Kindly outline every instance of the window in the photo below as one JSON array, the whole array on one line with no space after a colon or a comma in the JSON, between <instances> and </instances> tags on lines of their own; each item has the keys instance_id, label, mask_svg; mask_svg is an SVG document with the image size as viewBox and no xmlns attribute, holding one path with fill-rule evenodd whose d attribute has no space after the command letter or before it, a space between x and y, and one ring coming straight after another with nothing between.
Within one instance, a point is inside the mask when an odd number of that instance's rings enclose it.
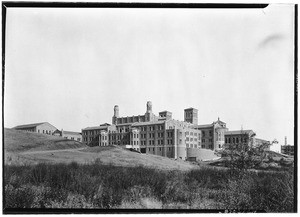
<instances>
[{"instance_id":1,"label":"window","mask_svg":"<svg viewBox=\"0 0 300 217\"><path fill-rule=\"evenodd\" d=\"M212 139L209 139L209 142L212 142Z\"/></svg>"},{"instance_id":2,"label":"window","mask_svg":"<svg viewBox=\"0 0 300 217\"><path fill-rule=\"evenodd\" d=\"M155 151L154 147L153 150L154 151Z\"/></svg>"},{"instance_id":3,"label":"window","mask_svg":"<svg viewBox=\"0 0 300 217\"><path fill-rule=\"evenodd\" d=\"M227 143L227 138L225 138L225 143Z\"/></svg>"},{"instance_id":4,"label":"window","mask_svg":"<svg viewBox=\"0 0 300 217\"><path fill-rule=\"evenodd\" d=\"M231 139L233 140L233 143L235 143L235 138Z\"/></svg>"},{"instance_id":5,"label":"window","mask_svg":"<svg viewBox=\"0 0 300 217\"><path fill-rule=\"evenodd\" d=\"M202 139L202 142L205 142L205 139Z\"/></svg>"},{"instance_id":6,"label":"window","mask_svg":"<svg viewBox=\"0 0 300 217\"><path fill-rule=\"evenodd\" d=\"M236 138L236 143L239 143L239 138Z\"/></svg>"},{"instance_id":7,"label":"window","mask_svg":"<svg viewBox=\"0 0 300 217\"><path fill-rule=\"evenodd\" d=\"M186 147L189 148L189 144L186 144Z\"/></svg>"},{"instance_id":8,"label":"window","mask_svg":"<svg viewBox=\"0 0 300 217\"><path fill-rule=\"evenodd\" d=\"M202 135L205 136L205 131L202 131Z\"/></svg>"},{"instance_id":9,"label":"window","mask_svg":"<svg viewBox=\"0 0 300 217\"><path fill-rule=\"evenodd\" d=\"M161 148L158 149L161 151Z\"/></svg>"}]
</instances>

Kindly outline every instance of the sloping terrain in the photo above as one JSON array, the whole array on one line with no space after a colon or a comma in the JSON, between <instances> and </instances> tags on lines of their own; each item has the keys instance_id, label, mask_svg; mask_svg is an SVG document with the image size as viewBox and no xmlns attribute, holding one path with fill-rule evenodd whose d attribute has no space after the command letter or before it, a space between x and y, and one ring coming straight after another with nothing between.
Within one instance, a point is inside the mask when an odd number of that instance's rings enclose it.
<instances>
[{"instance_id":1,"label":"sloping terrain","mask_svg":"<svg viewBox=\"0 0 300 217\"><path fill-rule=\"evenodd\" d=\"M80 142L72 140L68 140L61 137L49 135L30 132L21 131L10 129L4 128L4 140L5 138L4 148L6 152L11 152L16 153L28 151L39 150L48 150L67 149L82 148L87 146Z\"/></svg>"},{"instance_id":2,"label":"sloping terrain","mask_svg":"<svg viewBox=\"0 0 300 217\"><path fill-rule=\"evenodd\" d=\"M42 162L53 163L69 163L73 162L84 163L91 163L97 161L103 164L110 164L122 166L138 166L140 165L148 167L169 170L175 169L186 170L197 168L197 166L180 160L176 160L154 155L141 154L124 149L120 147L89 147L75 141L67 140L58 137L25 132L8 129L5 129L4 135L5 143L5 164L34 164Z\"/></svg>"}]
</instances>

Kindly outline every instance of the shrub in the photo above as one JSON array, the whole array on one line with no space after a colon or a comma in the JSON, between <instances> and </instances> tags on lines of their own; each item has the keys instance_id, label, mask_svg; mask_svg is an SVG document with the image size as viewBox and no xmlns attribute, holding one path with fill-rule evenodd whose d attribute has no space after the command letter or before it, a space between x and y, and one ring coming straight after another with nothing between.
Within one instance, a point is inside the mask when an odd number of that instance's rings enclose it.
<instances>
[{"instance_id":1,"label":"shrub","mask_svg":"<svg viewBox=\"0 0 300 217\"><path fill-rule=\"evenodd\" d=\"M5 202L4 207L7 208L31 208L31 206L35 198L35 195L33 189L28 185L22 185L21 187L15 188L11 185L6 185L5 188Z\"/></svg>"}]
</instances>

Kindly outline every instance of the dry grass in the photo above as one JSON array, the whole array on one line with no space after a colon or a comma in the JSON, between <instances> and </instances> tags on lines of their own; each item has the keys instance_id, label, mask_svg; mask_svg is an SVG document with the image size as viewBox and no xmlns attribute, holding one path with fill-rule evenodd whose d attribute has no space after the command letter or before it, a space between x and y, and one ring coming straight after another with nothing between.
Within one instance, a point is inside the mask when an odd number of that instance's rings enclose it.
<instances>
[{"instance_id":1,"label":"dry grass","mask_svg":"<svg viewBox=\"0 0 300 217\"><path fill-rule=\"evenodd\" d=\"M10 129L5 129L5 164L12 164L17 165L44 163L49 163L53 164L58 163L67 163L76 162L82 164L90 164L96 160L102 164L107 165L126 166L139 166L141 165L147 167L165 170L172 170L176 169L183 170L188 170L198 168L198 166L182 161L177 161L165 157L154 155L141 154L118 147L89 147L75 141L61 139L60 137L45 135L34 133L18 131Z\"/></svg>"}]
</instances>

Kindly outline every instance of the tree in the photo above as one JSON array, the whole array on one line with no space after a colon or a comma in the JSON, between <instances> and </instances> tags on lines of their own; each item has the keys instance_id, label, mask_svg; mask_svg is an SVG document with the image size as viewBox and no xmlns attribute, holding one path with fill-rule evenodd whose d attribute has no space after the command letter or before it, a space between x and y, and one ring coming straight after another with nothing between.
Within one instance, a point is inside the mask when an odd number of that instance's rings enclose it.
<instances>
[{"instance_id":1,"label":"tree","mask_svg":"<svg viewBox=\"0 0 300 217\"><path fill-rule=\"evenodd\" d=\"M222 156L225 161L225 165L233 169L244 170L255 168L259 167L259 166L267 156L266 151L272 144L277 143L276 139L273 140L275 141L269 142L262 142L258 144L255 144L254 134L250 135L246 135L244 136L249 138L247 140L243 140L241 143L237 144L230 144L225 147L223 145L223 149L217 152Z\"/></svg>"}]
</instances>

